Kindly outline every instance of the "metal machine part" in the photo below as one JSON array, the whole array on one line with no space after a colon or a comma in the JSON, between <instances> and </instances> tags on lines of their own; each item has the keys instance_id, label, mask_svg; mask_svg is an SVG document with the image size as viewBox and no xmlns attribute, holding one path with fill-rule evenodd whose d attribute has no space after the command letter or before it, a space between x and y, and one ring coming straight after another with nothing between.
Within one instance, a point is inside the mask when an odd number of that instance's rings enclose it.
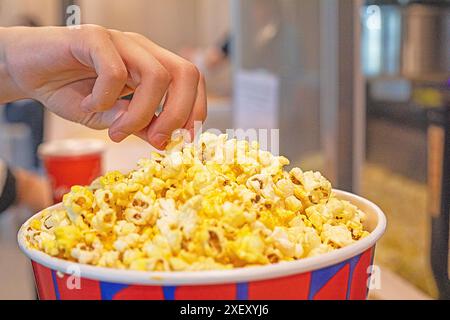
<instances>
[{"instance_id":1,"label":"metal machine part","mask_svg":"<svg viewBox=\"0 0 450 320\"><path fill-rule=\"evenodd\" d=\"M413 4L404 8L402 15L403 22L402 25L402 68L401 73L407 78L420 80L424 76L436 78L444 76L450 72L450 4L440 3L440 5L435 4L431 5L427 4Z\"/></svg>"},{"instance_id":2,"label":"metal machine part","mask_svg":"<svg viewBox=\"0 0 450 320\"><path fill-rule=\"evenodd\" d=\"M421 80L424 75L435 77L441 77L450 71L450 1L443 0L439 1L379 1L367 1L361 10L362 28L362 52L363 68L366 76L371 77L401 77L411 80Z\"/></svg>"},{"instance_id":3,"label":"metal machine part","mask_svg":"<svg viewBox=\"0 0 450 320\"><path fill-rule=\"evenodd\" d=\"M432 221L430 258L432 268L441 299L450 299L449 256L450 167L450 1L446 0L371 0L365 2L362 13L362 34L364 71L368 79L368 118L373 118L377 113L383 121L388 121L403 130L414 128L418 132L424 131L424 152L428 147L427 158L428 210ZM415 157L415 163L421 162L419 157ZM427 133L427 139L425 144L425 129ZM415 148L420 141L415 140ZM408 176L413 176L409 170ZM390 143L391 139L384 141Z\"/></svg>"},{"instance_id":4,"label":"metal machine part","mask_svg":"<svg viewBox=\"0 0 450 320\"><path fill-rule=\"evenodd\" d=\"M446 82L423 82L416 84L414 95L414 102L427 109L428 128L428 209L431 219L431 246L430 251L431 257L431 265L439 292L439 299L450 299L450 267L449 263L450 255L449 246L450 238L449 234L450 222L449 218L450 212L450 79Z\"/></svg>"}]
</instances>

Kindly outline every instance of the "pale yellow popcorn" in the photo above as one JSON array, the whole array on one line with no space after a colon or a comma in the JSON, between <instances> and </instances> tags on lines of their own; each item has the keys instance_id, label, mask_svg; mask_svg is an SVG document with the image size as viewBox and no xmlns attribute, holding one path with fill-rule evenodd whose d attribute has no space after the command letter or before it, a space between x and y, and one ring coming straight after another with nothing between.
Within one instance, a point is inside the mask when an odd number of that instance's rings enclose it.
<instances>
[{"instance_id":1,"label":"pale yellow popcorn","mask_svg":"<svg viewBox=\"0 0 450 320\"><path fill-rule=\"evenodd\" d=\"M154 177L153 178L150 183L150 189L156 191L154 192L159 192L163 190L165 187L165 182L161 179Z\"/></svg>"},{"instance_id":2,"label":"pale yellow popcorn","mask_svg":"<svg viewBox=\"0 0 450 320\"><path fill-rule=\"evenodd\" d=\"M135 233L130 233L130 234L118 238L113 244L113 246L116 251L123 252L128 249L133 247L133 246L137 244L140 238L139 234Z\"/></svg>"},{"instance_id":3,"label":"pale yellow popcorn","mask_svg":"<svg viewBox=\"0 0 450 320\"><path fill-rule=\"evenodd\" d=\"M294 184L290 181L287 179L280 179L276 184L278 195L284 198L286 198L292 196L294 193Z\"/></svg>"},{"instance_id":4,"label":"pale yellow popcorn","mask_svg":"<svg viewBox=\"0 0 450 320\"><path fill-rule=\"evenodd\" d=\"M274 188L275 185L273 181L269 175L265 174L256 174L248 179L247 183L247 187L263 197L267 199L273 200L277 200L279 198L276 194Z\"/></svg>"},{"instance_id":5,"label":"pale yellow popcorn","mask_svg":"<svg viewBox=\"0 0 450 320\"><path fill-rule=\"evenodd\" d=\"M314 248L308 253L307 257L313 257L318 256L324 254L333 250L333 248L324 244L322 244Z\"/></svg>"},{"instance_id":6,"label":"pale yellow popcorn","mask_svg":"<svg viewBox=\"0 0 450 320\"><path fill-rule=\"evenodd\" d=\"M264 254L265 245L263 240L258 232L251 233L243 232L244 235L240 236L235 241L230 243L227 250L230 250L241 260L246 263L253 264L263 264L267 263L267 258Z\"/></svg>"},{"instance_id":7,"label":"pale yellow popcorn","mask_svg":"<svg viewBox=\"0 0 450 320\"><path fill-rule=\"evenodd\" d=\"M55 236L55 242L56 240L58 250L62 251L64 257L68 259L71 255L71 250L75 247L82 241L83 237L82 233L79 228L74 225L69 225L67 226L60 226L56 227L54 232Z\"/></svg>"},{"instance_id":8,"label":"pale yellow popcorn","mask_svg":"<svg viewBox=\"0 0 450 320\"><path fill-rule=\"evenodd\" d=\"M43 251L48 254L52 256L55 256L59 254L59 250L57 246L57 244L55 240L56 238L53 234L47 233L42 233L40 234L35 236L38 245L43 248Z\"/></svg>"},{"instance_id":9,"label":"pale yellow popcorn","mask_svg":"<svg viewBox=\"0 0 450 320\"><path fill-rule=\"evenodd\" d=\"M154 206L156 194L151 190L149 190L148 195L141 191L136 192L124 212L125 217L127 221L132 223L136 225L152 225L156 222L158 214Z\"/></svg>"},{"instance_id":10,"label":"pale yellow popcorn","mask_svg":"<svg viewBox=\"0 0 450 320\"><path fill-rule=\"evenodd\" d=\"M163 167L161 174L162 179L164 180L176 177L182 175L183 163L183 161L182 152L177 152L173 153L170 153L160 162Z\"/></svg>"},{"instance_id":11,"label":"pale yellow popcorn","mask_svg":"<svg viewBox=\"0 0 450 320\"><path fill-rule=\"evenodd\" d=\"M216 261L213 258L209 257L201 257L196 261L195 261L189 265L188 266L186 270L189 271L195 271L214 270L218 270L229 269L233 268L233 266L229 264L223 264Z\"/></svg>"},{"instance_id":12,"label":"pale yellow popcorn","mask_svg":"<svg viewBox=\"0 0 450 320\"><path fill-rule=\"evenodd\" d=\"M138 227L134 224L131 222L130 222L123 220L119 220L114 227L114 232L119 236L124 236L128 235L132 233L136 233L138 231Z\"/></svg>"},{"instance_id":13,"label":"pale yellow popcorn","mask_svg":"<svg viewBox=\"0 0 450 320\"><path fill-rule=\"evenodd\" d=\"M274 157L273 156L270 152L266 151L259 151L258 155L258 159L261 165L265 167L270 165L271 164Z\"/></svg>"},{"instance_id":14,"label":"pale yellow popcorn","mask_svg":"<svg viewBox=\"0 0 450 320\"><path fill-rule=\"evenodd\" d=\"M242 227L246 222L247 224L247 218L245 214L243 209L241 207L234 203L227 201L222 206L223 213L223 217L222 221L232 226L233 227L238 228Z\"/></svg>"},{"instance_id":15,"label":"pale yellow popcorn","mask_svg":"<svg viewBox=\"0 0 450 320\"><path fill-rule=\"evenodd\" d=\"M345 225L339 225L333 226L328 224L324 224L321 236L322 242L326 244L331 244L334 246L340 248L349 245L354 242L352 235Z\"/></svg>"},{"instance_id":16,"label":"pale yellow popcorn","mask_svg":"<svg viewBox=\"0 0 450 320\"><path fill-rule=\"evenodd\" d=\"M300 200L298 200L295 196L291 195L291 196L286 197L285 202L287 209L292 211L297 212L301 210L303 206Z\"/></svg>"},{"instance_id":17,"label":"pale yellow popcorn","mask_svg":"<svg viewBox=\"0 0 450 320\"><path fill-rule=\"evenodd\" d=\"M305 227L302 235L303 237L302 242L305 253L309 254L310 252L319 247L323 244L322 243L320 236L316 230L314 228L310 227Z\"/></svg>"},{"instance_id":18,"label":"pale yellow popcorn","mask_svg":"<svg viewBox=\"0 0 450 320\"><path fill-rule=\"evenodd\" d=\"M112 192L110 190L106 189L97 189L94 193L95 200L98 207L103 210L108 209L113 205L114 201L114 196Z\"/></svg>"},{"instance_id":19,"label":"pale yellow popcorn","mask_svg":"<svg viewBox=\"0 0 450 320\"><path fill-rule=\"evenodd\" d=\"M170 265L167 258L163 257L159 257L153 256L147 259L146 260L146 268L147 270L164 271L170 271Z\"/></svg>"},{"instance_id":20,"label":"pale yellow popcorn","mask_svg":"<svg viewBox=\"0 0 450 320\"><path fill-rule=\"evenodd\" d=\"M274 242L275 246L283 255L288 257L292 257L296 254L296 250L295 243L291 242L289 238L288 234L285 228L279 227L275 227L275 228L272 233L269 237L268 240Z\"/></svg>"},{"instance_id":21,"label":"pale yellow popcorn","mask_svg":"<svg viewBox=\"0 0 450 320\"><path fill-rule=\"evenodd\" d=\"M170 259L169 257L169 262L171 269L171 270L178 271L182 271L188 269L190 265L187 262L180 258L176 257L171 257Z\"/></svg>"},{"instance_id":22,"label":"pale yellow popcorn","mask_svg":"<svg viewBox=\"0 0 450 320\"><path fill-rule=\"evenodd\" d=\"M132 264L135 260L141 259L145 257L145 254L141 251L137 249L128 249L123 252L123 263L128 266Z\"/></svg>"},{"instance_id":23,"label":"pale yellow popcorn","mask_svg":"<svg viewBox=\"0 0 450 320\"><path fill-rule=\"evenodd\" d=\"M56 226L65 226L70 224L70 222L66 213L64 210L57 210L51 214L47 215L46 215L40 220L42 229L46 230L47 231L52 232Z\"/></svg>"},{"instance_id":24,"label":"pale yellow popcorn","mask_svg":"<svg viewBox=\"0 0 450 320\"><path fill-rule=\"evenodd\" d=\"M71 256L75 259L80 263L85 264L96 264L100 258L101 254L101 253L94 249L90 248L83 244L77 244L71 251Z\"/></svg>"},{"instance_id":25,"label":"pale yellow popcorn","mask_svg":"<svg viewBox=\"0 0 450 320\"><path fill-rule=\"evenodd\" d=\"M117 251L106 251L104 252L103 252L98 262L98 266L104 267L115 268L120 268L121 264L120 257L120 253Z\"/></svg>"},{"instance_id":26,"label":"pale yellow popcorn","mask_svg":"<svg viewBox=\"0 0 450 320\"><path fill-rule=\"evenodd\" d=\"M288 159L282 156L278 156L280 157L274 157L271 162L269 166L266 167L261 169L261 173L271 175L273 176L279 173L282 169L282 168L290 163Z\"/></svg>"},{"instance_id":27,"label":"pale yellow popcorn","mask_svg":"<svg viewBox=\"0 0 450 320\"><path fill-rule=\"evenodd\" d=\"M183 135L175 136L165 152L152 152L149 158L140 160L136 170L126 174L115 171L98 178L88 187L75 186L64 196L62 209L48 210L30 222L24 233L30 246L53 256L76 262L110 268L146 271L179 271L218 270L296 260L329 252L351 244L368 235L364 227L365 214L349 202L337 199L331 192L331 184L318 172L304 172L296 167L287 172L283 169L290 161L286 158L261 150L257 142L230 139L226 136L203 133L195 144L183 142Z\"/></svg>"},{"instance_id":28,"label":"pale yellow popcorn","mask_svg":"<svg viewBox=\"0 0 450 320\"><path fill-rule=\"evenodd\" d=\"M94 202L94 196L92 192L89 188L85 187L78 186L74 186L68 194L64 195L63 199L63 203L66 210L71 221L74 222L82 215L88 213L88 211L92 209Z\"/></svg>"},{"instance_id":29,"label":"pale yellow popcorn","mask_svg":"<svg viewBox=\"0 0 450 320\"><path fill-rule=\"evenodd\" d=\"M327 180L318 172L307 171L302 174L294 176L296 180L298 178L301 180L298 180L302 186L308 199L311 203L316 204L323 200L328 200L331 193L331 183Z\"/></svg>"},{"instance_id":30,"label":"pale yellow popcorn","mask_svg":"<svg viewBox=\"0 0 450 320\"><path fill-rule=\"evenodd\" d=\"M114 228L117 218L116 213L113 209L109 208L105 208L98 211L95 215L92 220L92 227L96 230L101 232L105 232L110 230Z\"/></svg>"}]
</instances>

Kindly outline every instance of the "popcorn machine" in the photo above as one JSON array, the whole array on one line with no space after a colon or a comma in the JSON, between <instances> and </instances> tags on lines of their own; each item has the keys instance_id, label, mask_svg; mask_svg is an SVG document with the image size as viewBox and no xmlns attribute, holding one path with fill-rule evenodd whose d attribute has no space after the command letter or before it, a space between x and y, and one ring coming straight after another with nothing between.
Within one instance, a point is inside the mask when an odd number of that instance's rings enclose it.
<instances>
[{"instance_id":1,"label":"popcorn machine","mask_svg":"<svg viewBox=\"0 0 450 320\"><path fill-rule=\"evenodd\" d=\"M450 239L449 235L450 195L450 78L446 81L422 81L416 86L414 97L416 103L427 109L428 125L428 209L431 219L431 265L439 292L439 299L450 299L450 264L449 266L450 254L449 245Z\"/></svg>"},{"instance_id":2,"label":"popcorn machine","mask_svg":"<svg viewBox=\"0 0 450 320\"><path fill-rule=\"evenodd\" d=\"M396 144L395 154L371 156L369 151L368 159L380 163L391 171L427 184L427 212L431 221L431 226L426 235L430 242L430 255L426 254L426 259L430 264L441 299L450 299L449 256L450 164L450 98L450 0L367 0L362 10L363 33L363 62L365 74L368 79L368 119L378 118L374 121L389 123L394 130L410 131L410 135L402 141L414 147L414 152L400 144L393 131L387 139L382 140L384 150ZM415 166L409 166L413 161ZM401 159L393 162L394 158Z\"/></svg>"}]
</instances>

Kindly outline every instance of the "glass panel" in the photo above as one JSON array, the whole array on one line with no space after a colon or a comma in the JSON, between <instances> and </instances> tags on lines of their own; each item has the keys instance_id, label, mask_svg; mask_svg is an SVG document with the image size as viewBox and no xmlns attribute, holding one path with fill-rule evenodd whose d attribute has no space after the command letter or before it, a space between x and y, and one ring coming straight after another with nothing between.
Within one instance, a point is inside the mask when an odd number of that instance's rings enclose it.
<instances>
[{"instance_id":1,"label":"glass panel","mask_svg":"<svg viewBox=\"0 0 450 320\"><path fill-rule=\"evenodd\" d=\"M300 165L308 169L314 168L319 169L321 165L319 106L320 12L320 1L286 1L264 0L250 0L248 1L234 1L233 18L235 48L234 71L238 73L243 71L247 72L262 71L276 77L279 81L279 98L276 110L268 116L275 118L274 128L280 128L280 153L289 157L294 165ZM235 123L250 128L256 126L258 122L248 115L246 119L236 119L235 113ZM246 107L234 105L235 108Z\"/></svg>"}]
</instances>

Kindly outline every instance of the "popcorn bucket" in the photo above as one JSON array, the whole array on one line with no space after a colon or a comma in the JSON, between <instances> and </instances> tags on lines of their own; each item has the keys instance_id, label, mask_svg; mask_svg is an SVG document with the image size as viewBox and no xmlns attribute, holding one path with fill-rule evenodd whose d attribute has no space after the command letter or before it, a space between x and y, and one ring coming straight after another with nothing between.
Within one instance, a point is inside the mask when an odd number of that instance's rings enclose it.
<instances>
[{"instance_id":1,"label":"popcorn bucket","mask_svg":"<svg viewBox=\"0 0 450 320\"><path fill-rule=\"evenodd\" d=\"M342 299L366 299L373 270L372 266L375 244L385 231L386 221L384 214L375 204L358 196L345 192L335 190L336 197L349 201L366 213L365 228L370 231L370 235L346 247L322 255L289 262L283 262L270 265L241 268L229 270L177 272L150 272L110 269L74 263L49 256L44 253L28 247L26 243L25 232L32 218L21 227L18 236L19 245L23 252L31 259L39 296L43 300L61 300L84 299L109 300L135 299L180 300L194 300L198 299L211 300L217 299L226 300L253 300Z\"/></svg>"},{"instance_id":2,"label":"popcorn bucket","mask_svg":"<svg viewBox=\"0 0 450 320\"><path fill-rule=\"evenodd\" d=\"M102 157L105 147L104 143L100 140L86 139L72 139L68 140L62 140L45 143L40 146L38 152L42 160L52 186L54 203L60 202L64 194L68 193L72 185L88 185L96 178L102 174Z\"/></svg>"}]
</instances>

